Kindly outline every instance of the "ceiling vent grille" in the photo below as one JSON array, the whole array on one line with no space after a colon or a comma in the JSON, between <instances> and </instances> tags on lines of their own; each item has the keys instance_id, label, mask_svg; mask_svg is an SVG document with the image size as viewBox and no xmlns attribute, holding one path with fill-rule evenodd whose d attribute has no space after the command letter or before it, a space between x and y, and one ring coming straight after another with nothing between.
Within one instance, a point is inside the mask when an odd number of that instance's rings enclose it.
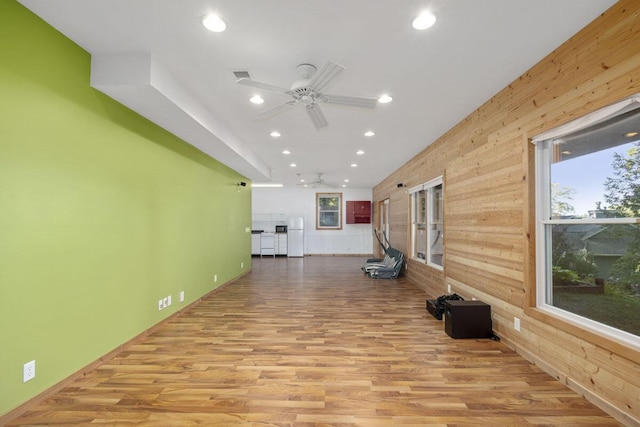
<instances>
[{"instance_id":1,"label":"ceiling vent grille","mask_svg":"<svg viewBox=\"0 0 640 427\"><path fill-rule=\"evenodd\" d=\"M233 71L233 73L236 79L246 78L249 79L251 78L248 71L242 70L238 70L240 71Z\"/></svg>"}]
</instances>

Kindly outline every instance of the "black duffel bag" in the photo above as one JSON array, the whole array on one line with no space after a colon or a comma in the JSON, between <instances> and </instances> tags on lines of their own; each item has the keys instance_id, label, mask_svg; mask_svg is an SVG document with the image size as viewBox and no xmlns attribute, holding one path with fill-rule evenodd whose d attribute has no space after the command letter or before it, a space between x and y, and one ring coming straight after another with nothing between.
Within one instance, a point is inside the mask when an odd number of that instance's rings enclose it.
<instances>
[{"instance_id":1,"label":"black duffel bag","mask_svg":"<svg viewBox=\"0 0 640 427\"><path fill-rule=\"evenodd\" d=\"M456 300L464 300L464 298L454 293L450 295L443 295L434 300L426 300L426 308L437 320L442 320L442 316L444 312L445 306L445 301Z\"/></svg>"}]
</instances>

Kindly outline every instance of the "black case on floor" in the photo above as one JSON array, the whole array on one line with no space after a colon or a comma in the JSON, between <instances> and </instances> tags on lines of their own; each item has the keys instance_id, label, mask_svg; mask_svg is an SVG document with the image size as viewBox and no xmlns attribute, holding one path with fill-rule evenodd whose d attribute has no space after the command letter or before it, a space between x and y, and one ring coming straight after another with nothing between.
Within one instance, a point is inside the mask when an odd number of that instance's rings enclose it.
<instances>
[{"instance_id":1,"label":"black case on floor","mask_svg":"<svg viewBox=\"0 0 640 427\"><path fill-rule=\"evenodd\" d=\"M465 299L455 293L450 295L442 295L435 299L426 299L426 310L431 314L438 320L442 320L442 316L444 312L445 308L445 302L449 300L463 300Z\"/></svg>"},{"instance_id":2,"label":"black case on floor","mask_svg":"<svg viewBox=\"0 0 640 427\"><path fill-rule=\"evenodd\" d=\"M431 314L438 320L442 320L442 314L443 316L444 309L439 307L437 303L437 300L426 300L426 307L427 311Z\"/></svg>"},{"instance_id":3,"label":"black case on floor","mask_svg":"<svg viewBox=\"0 0 640 427\"><path fill-rule=\"evenodd\" d=\"M492 330L491 309L489 305L480 301L473 301L453 300L451 301L446 301L444 314L445 322L445 331L451 338L491 338L493 335Z\"/></svg>"}]
</instances>

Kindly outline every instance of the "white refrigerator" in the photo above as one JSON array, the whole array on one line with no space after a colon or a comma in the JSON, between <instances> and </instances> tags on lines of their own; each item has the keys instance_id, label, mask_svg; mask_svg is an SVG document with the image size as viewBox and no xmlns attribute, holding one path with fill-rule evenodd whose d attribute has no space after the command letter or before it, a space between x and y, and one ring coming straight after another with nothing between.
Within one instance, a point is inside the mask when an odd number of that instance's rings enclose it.
<instances>
[{"instance_id":1,"label":"white refrigerator","mask_svg":"<svg viewBox=\"0 0 640 427\"><path fill-rule=\"evenodd\" d=\"M287 253L289 257L304 257L304 222L302 217L296 217L294 218L290 218L287 230L288 249Z\"/></svg>"}]
</instances>

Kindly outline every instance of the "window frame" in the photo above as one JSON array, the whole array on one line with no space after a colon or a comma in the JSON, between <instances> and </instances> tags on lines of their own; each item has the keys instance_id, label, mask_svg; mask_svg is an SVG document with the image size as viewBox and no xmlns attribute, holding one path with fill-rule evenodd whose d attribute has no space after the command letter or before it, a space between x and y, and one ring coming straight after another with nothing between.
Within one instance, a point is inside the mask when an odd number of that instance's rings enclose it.
<instances>
[{"instance_id":1,"label":"window frame","mask_svg":"<svg viewBox=\"0 0 640 427\"><path fill-rule=\"evenodd\" d=\"M424 188L424 183L408 190L410 197L411 219L411 259L422 263L426 263L426 248L423 257L419 257L418 254L416 241L417 237L417 224L423 224L426 230L426 194ZM422 214L424 218L424 221L417 221L418 211L417 204L419 193L425 194L424 199L424 205Z\"/></svg>"},{"instance_id":2,"label":"window frame","mask_svg":"<svg viewBox=\"0 0 640 427\"><path fill-rule=\"evenodd\" d=\"M342 230L342 214L343 210L342 205L342 192L324 192L322 193L316 193L316 230ZM337 224L328 226L320 224L320 220L323 212L338 212ZM320 200L325 198L328 199L338 198L336 210L321 209Z\"/></svg>"},{"instance_id":3,"label":"window frame","mask_svg":"<svg viewBox=\"0 0 640 427\"><path fill-rule=\"evenodd\" d=\"M389 234L390 230L389 218L390 200L391 199L387 198L379 202L378 201L379 223L379 229L381 236L378 238L382 240L383 247L387 248L390 238Z\"/></svg>"},{"instance_id":4,"label":"window frame","mask_svg":"<svg viewBox=\"0 0 640 427\"><path fill-rule=\"evenodd\" d=\"M439 177L426 184L427 194L427 264L440 270L444 270L444 245L441 241L441 250L438 254L434 250L434 246L440 239L444 240L444 211L443 207L444 197L444 187L442 177ZM433 261L434 255L440 255L441 262L439 264ZM434 218L434 214L437 209L438 218ZM434 239L433 235L436 230L438 233ZM439 194L435 188L440 187Z\"/></svg>"},{"instance_id":5,"label":"window frame","mask_svg":"<svg viewBox=\"0 0 640 427\"><path fill-rule=\"evenodd\" d=\"M632 104L640 102L640 98L636 95L591 113L532 138L530 142L534 145L533 168L535 176L534 208L535 234L535 285L533 305L541 313L568 325L579 328L587 333L609 339L635 349L640 349L640 337L630 333L552 305L553 290L552 275L552 242L551 235L553 225L590 224L640 224L640 218L589 218L571 219L553 218L551 206L552 202L551 168L555 141L564 136L590 126L596 122L615 117L625 111Z\"/></svg>"},{"instance_id":6,"label":"window frame","mask_svg":"<svg viewBox=\"0 0 640 427\"><path fill-rule=\"evenodd\" d=\"M409 189L411 214L411 259L425 264L440 271L444 271L444 242L442 245L442 260L441 264L434 262L432 258L434 254L430 243L433 239L432 225L441 224L440 236L435 239L444 239L444 190L443 175L422 184ZM425 232L423 245L424 245L423 258L417 255L422 252L418 251L419 226L421 223ZM433 222L433 209L434 205L438 207L439 221ZM433 198L437 193L434 189L439 186L441 187L439 200L435 204ZM423 206L418 206L420 201L424 201ZM419 214L423 218L418 218Z\"/></svg>"}]
</instances>

